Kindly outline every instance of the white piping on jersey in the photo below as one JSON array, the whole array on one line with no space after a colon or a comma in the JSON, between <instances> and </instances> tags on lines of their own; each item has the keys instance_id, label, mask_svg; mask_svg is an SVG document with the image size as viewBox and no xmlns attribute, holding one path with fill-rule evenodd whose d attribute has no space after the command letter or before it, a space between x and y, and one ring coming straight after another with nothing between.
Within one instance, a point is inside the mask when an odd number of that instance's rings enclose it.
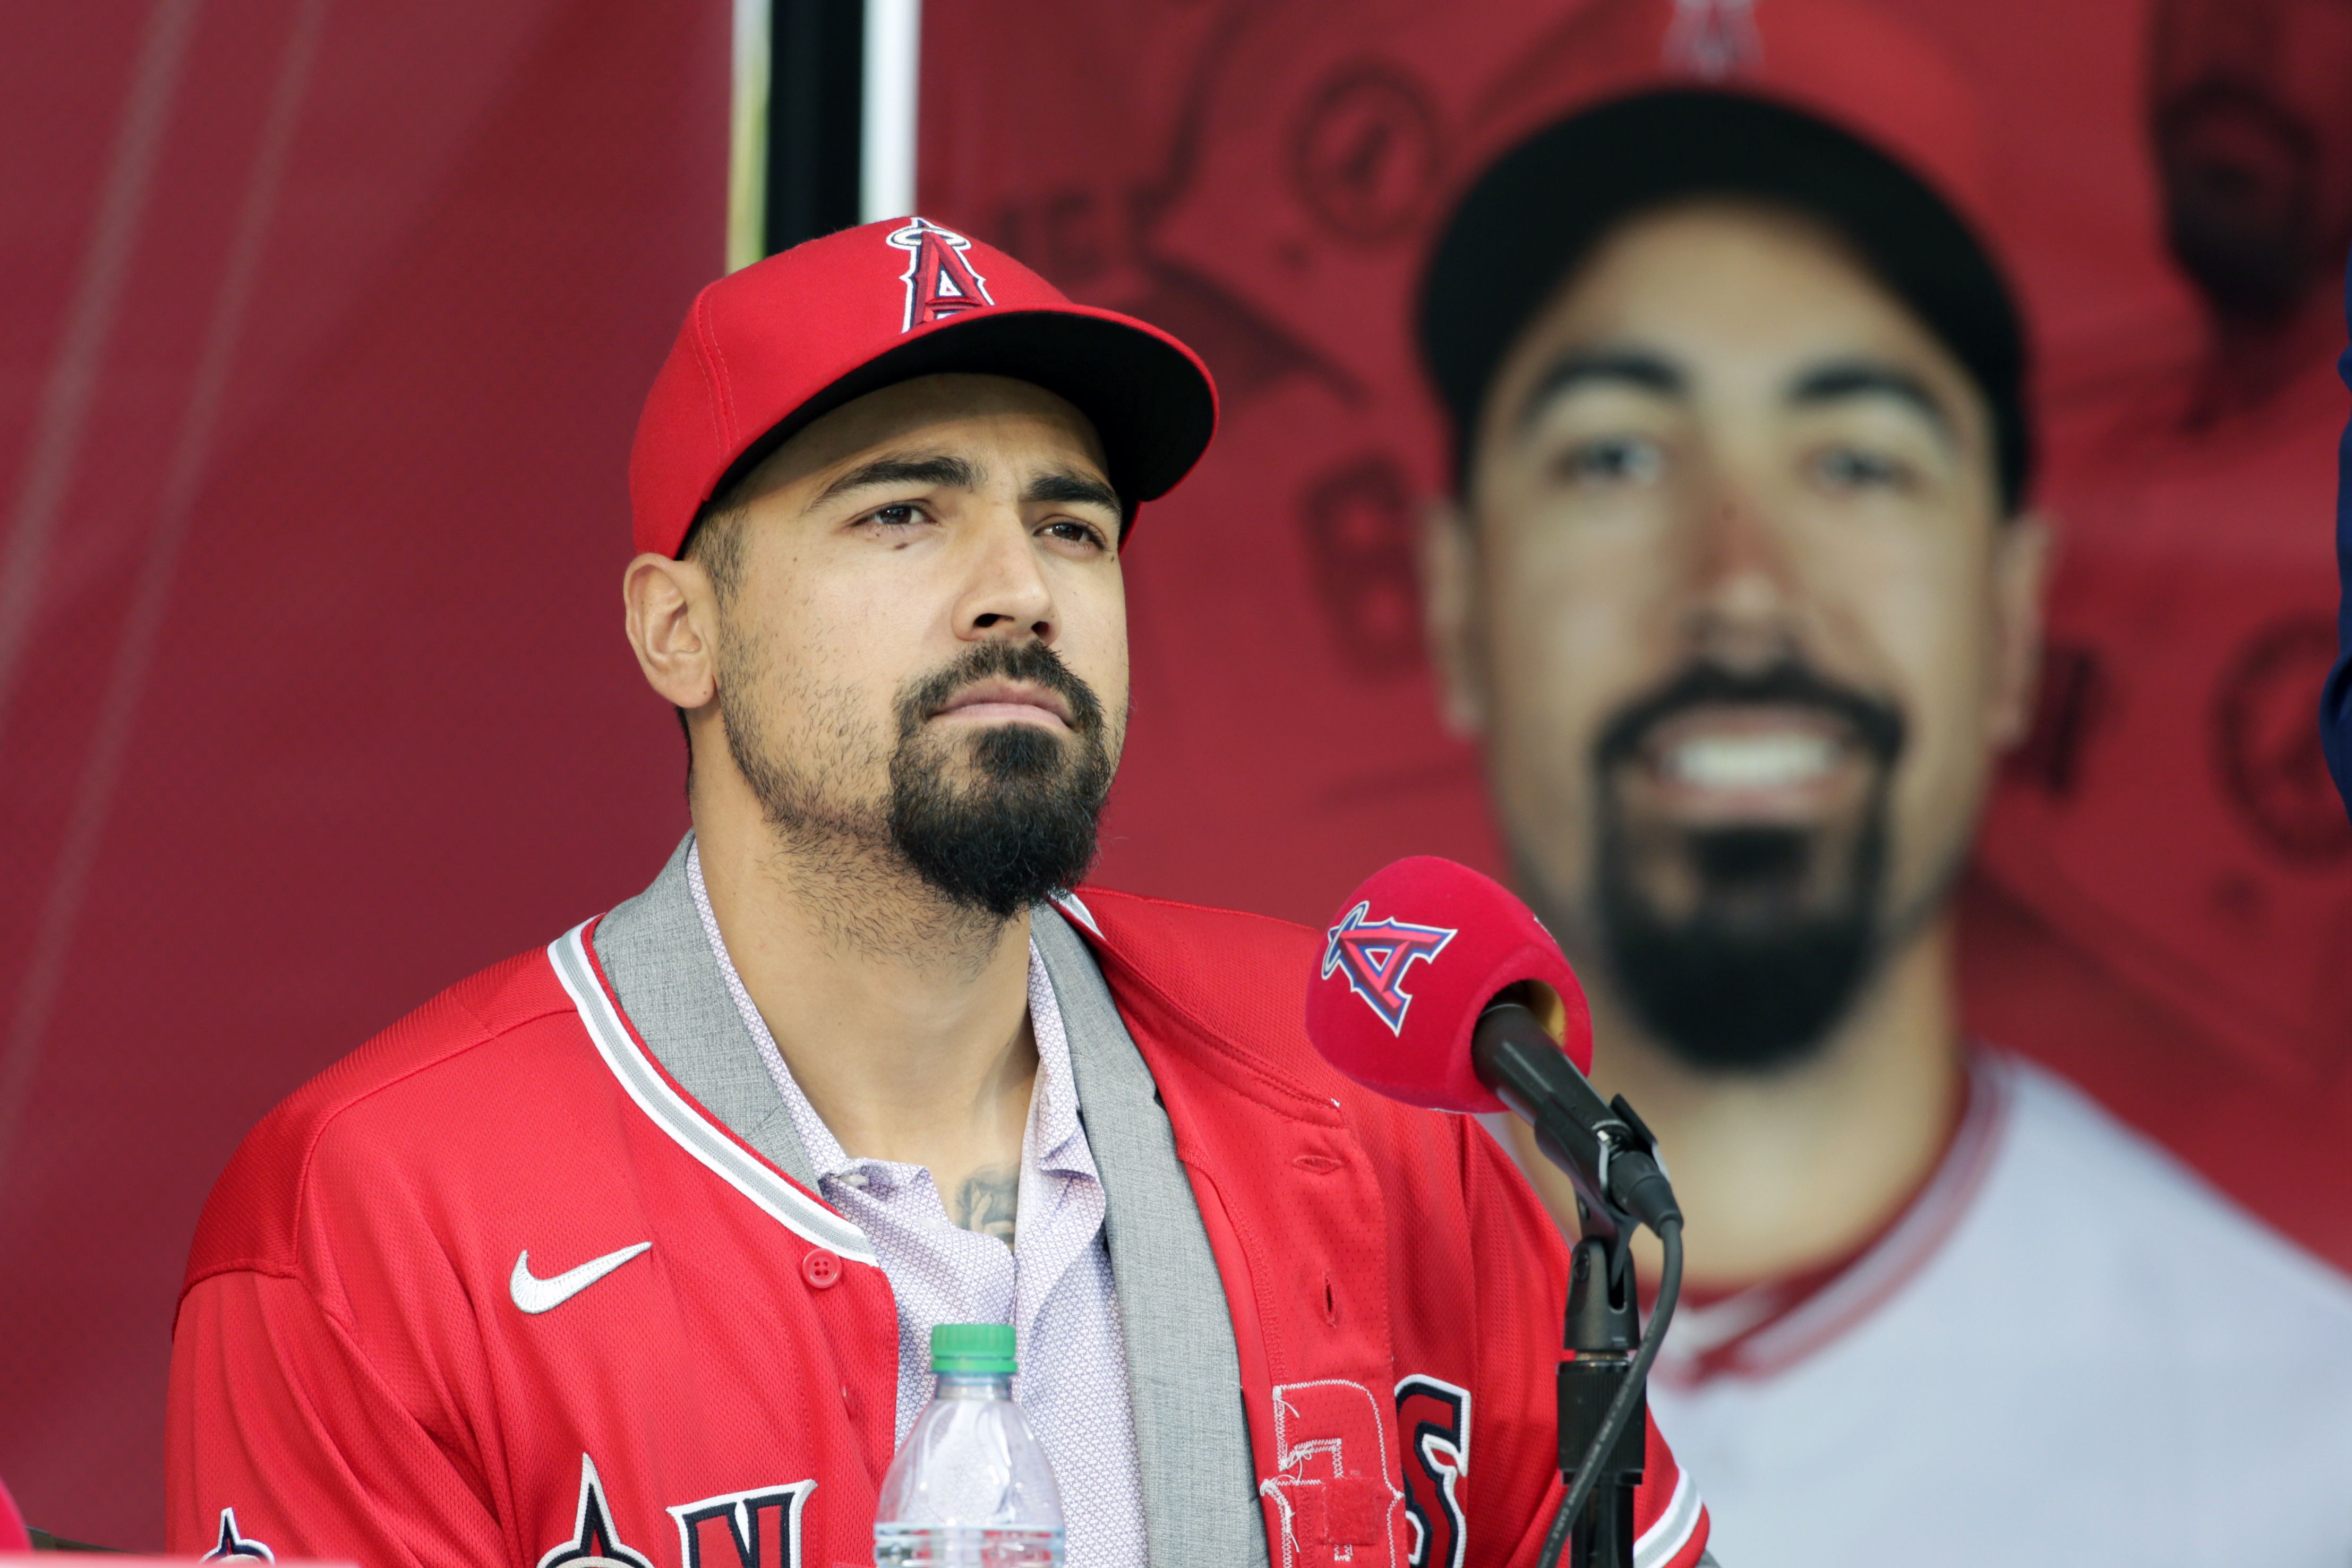
<instances>
[{"instance_id":1,"label":"white piping on jersey","mask_svg":"<svg viewBox=\"0 0 2352 1568\"><path fill-rule=\"evenodd\" d=\"M2014 1089L2010 1068L1998 1053L1979 1049L1970 1055L1968 1106L1948 1148L1924 1188L1888 1231L1849 1268L1778 1320L1753 1326L1758 1301L1747 1292L1678 1315L1659 1369L1671 1380L1685 1380L1694 1356L1750 1334L1732 1355L1729 1373L1755 1376L1771 1375L1812 1354L1858 1322L1911 1279L1933 1258L1966 1215L1990 1170L2008 1122ZM1678 1358L1677 1343L1687 1347Z\"/></svg>"},{"instance_id":2,"label":"white piping on jersey","mask_svg":"<svg viewBox=\"0 0 2352 1568\"><path fill-rule=\"evenodd\" d=\"M549 960L605 1063L640 1109L688 1153L792 1232L847 1260L878 1267L877 1259L864 1232L780 1176L717 1129L669 1085L641 1051L600 981L587 951L585 921L548 946Z\"/></svg>"},{"instance_id":3,"label":"white piping on jersey","mask_svg":"<svg viewBox=\"0 0 2352 1568\"><path fill-rule=\"evenodd\" d=\"M1695 1305L1680 1310L1672 1323L1673 1335L1661 1359L1670 1355L1680 1361L1696 1362L1769 1322L1780 1306L1769 1291L1746 1291L1703 1307Z\"/></svg>"},{"instance_id":4,"label":"white piping on jersey","mask_svg":"<svg viewBox=\"0 0 2352 1568\"><path fill-rule=\"evenodd\" d=\"M1696 1525L1702 1511L1701 1499L1688 1471L1678 1471L1675 1488L1661 1517L1635 1541L1633 1556L1634 1568L1661 1568L1680 1553Z\"/></svg>"},{"instance_id":5,"label":"white piping on jersey","mask_svg":"<svg viewBox=\"0 0 2352 1568\"><path fill-rule=\"evenodd\" d=\"M1103 939L1103 934L1087 906L1075 893L1064 891L1052 895L1051 901L1062 913L1082 924L1099 939Z\"/></svg>"}]
</instances>

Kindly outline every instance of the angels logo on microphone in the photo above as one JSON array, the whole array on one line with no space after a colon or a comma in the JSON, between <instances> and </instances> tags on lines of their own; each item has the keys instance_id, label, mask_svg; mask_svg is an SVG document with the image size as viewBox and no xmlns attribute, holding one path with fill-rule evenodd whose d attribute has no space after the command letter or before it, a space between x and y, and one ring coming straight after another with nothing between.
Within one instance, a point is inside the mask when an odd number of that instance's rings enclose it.
<instances>
[{"instance_id":1,"label":"angels logo on microphone","mask_svg":"<svg viewBox=\"0 0 2352 1568\"><path fill-rule=\"evenodd\" d=\"M1371 1008L1392 1032L1399 1035L1412 998L1402 988L1406 970L1415 961L1434 959L1456 936L1458 930L1413 925L1389 918L1369 920L1369 900L1357 904L1327 934L1328 941L1320 972L1323 979L1343 971L1350 988Z\"/></svg>"},{"instance_id":2,"label":"angels logo on microphone","mask_svg":"<svg viewBox=\"0 0 2352 1568\"><path fill-rule=\"evenodd\" d=\"M887 235L887 244L911 252L908 267L901 280L907 285L903 331L993 303L982 277L973 267L966 254L971 243L966 236L916 217L908 225Z\"/></svg>"}]
</instances>

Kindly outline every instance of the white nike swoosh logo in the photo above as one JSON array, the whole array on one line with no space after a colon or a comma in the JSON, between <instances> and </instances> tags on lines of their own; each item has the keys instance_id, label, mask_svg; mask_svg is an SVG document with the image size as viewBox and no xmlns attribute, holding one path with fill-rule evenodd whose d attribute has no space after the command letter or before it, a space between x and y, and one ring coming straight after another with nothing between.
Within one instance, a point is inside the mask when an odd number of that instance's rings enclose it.
<instances>
[{"instance_id":1,"label":"white nike swoosh logo","mask_svg":"<svg viewBox=\"0 0 2352 1568\"><path fill-rule=\"evenodd\" d=\"M515 1305L526 1314L546 1313L651 1248L648 1240L604 1255L555 1276L542 1280L532 1275L529 1268L529 1253L526 1249L518 1257L509 1280L510 1294Z\"/></svg>"}]
</instances>

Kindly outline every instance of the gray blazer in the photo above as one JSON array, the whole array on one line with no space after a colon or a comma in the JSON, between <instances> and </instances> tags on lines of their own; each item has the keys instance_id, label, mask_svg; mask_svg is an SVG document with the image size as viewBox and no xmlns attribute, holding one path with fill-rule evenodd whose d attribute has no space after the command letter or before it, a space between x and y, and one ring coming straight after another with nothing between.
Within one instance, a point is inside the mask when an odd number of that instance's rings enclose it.
<instances>
[{"instance_id":1,"label":"gray blazer","mask_svg":"<svg viewBox=\"0 0 2352 1568\"><path fill-rule=\"evenodd\" d=\"M1150 1559L1156 1568L1260 1568L1268 1563L1231 1317L1208 1239L1152 1079L1084 941L1049 904L1033 908L1030 927L1064 1016L1084 1129L1107 1195L1106 1238L1124 1333ZM688 835L646 892L615 908L594 930L595 952L625 1009L663 1068L711 1114L780 1168L814 1191L814 1174L787 1111L725 988L693 904L684 871Z\"/></svg>"}]
</instances>

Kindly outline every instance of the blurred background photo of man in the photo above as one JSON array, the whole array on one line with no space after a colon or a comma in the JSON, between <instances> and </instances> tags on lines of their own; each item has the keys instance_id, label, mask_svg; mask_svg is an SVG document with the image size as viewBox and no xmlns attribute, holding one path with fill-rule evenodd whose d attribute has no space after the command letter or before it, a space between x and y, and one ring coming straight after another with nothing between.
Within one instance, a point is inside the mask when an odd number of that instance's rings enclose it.
<instances>
[{"instance_id":1,"label":"blurred background photo of man","mask_svg":"<svg viewBox=\"0 0 2352 1568\"><path fill-rule=\"evenodd\" d=\"M2352 10L2336 0L2160 0L2155 8L2149 65L2149 129L2159 172L2168 248L2206 308L2209 332L2181 419L2192 427L2206 427L2260 407L2335 355L2344 338L2336 289L2352 232Z\"/></svg>"},{"instance_id":2,"label":"blurred background photo of man","mask_svg":"<svg viewBox=\"0 0 2352 1568\"><path fill-rule=\"evenodd\" d=\"M2053 388L2048 503L2066 529L2051 601L2045 678L2032 734L1999 776L1967 904L1964 991L1973 1022L2063 1070L2334 1262L2352 1268L2352 1213L2338 1198L2352 1173L2343 1135L2352 1043L2352 829L2330 784L2312 716L2336 646L2331 460L2348 407L2331 363L2345 342L2337 290L2352 231L2352 8L2334 0L2158 0L2149 10L2142 116L2160 228L2197 327L2167 361L2122 375Z\"/></svg>"},{"instance_id":3,"label":"blurred background photo of man","mask_svg":"<svg viewBox=\"0 0 2352 1568\"><path fill-rule=\"evenodd\" d=\"M2025 503L2031 464L2021 328L2000 273L1955 201L1892 153L1784 95L1667 88L1606 101L1533 135L1486 170L1442 232L1418 320L1432 380L1457 434L1456 497L1430 525L1429 611L1450 721L1478 740L1517 885L1560 938L1589 988L1602 1092L1625 1092L1657 1129L1689 1218L1689 1287L1652 1393L1662 1421L1708 1482L1726 1560L1755 1567L1882 1563L1895 1541L1922 1563L2187 1563L2228 1552L2339 1562L2352 1548L2352 1289L2050 1073L1966 1038L1958 1012L1949 903L1996 755L2029 727L2046 528ZM1575 1226L1573 1195L1522 1147L1563 1227Z\"/></svg>"}]
</instances>

